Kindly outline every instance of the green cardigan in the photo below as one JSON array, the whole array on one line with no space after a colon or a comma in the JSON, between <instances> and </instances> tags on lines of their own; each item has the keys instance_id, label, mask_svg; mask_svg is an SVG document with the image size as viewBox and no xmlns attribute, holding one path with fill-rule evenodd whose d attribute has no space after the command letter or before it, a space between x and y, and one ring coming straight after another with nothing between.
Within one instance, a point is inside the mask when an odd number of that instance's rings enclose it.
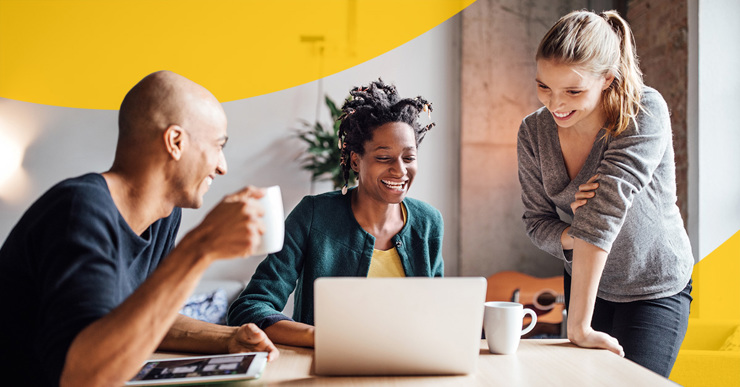
<instances>
[{"instance_id":1,"label":"green cardigan","mask_svg":"<svg viewBox=\"0 0 740 387\"><path fill-rule=\"evenodd\" d=\"M338 191L303 198L287 218L285 224L285 240L283 248L280 252L268 255L261 263L247 286L230 306L227 320L229 325L237 326L247 323L254 323L263 329L278 321L291 319L281 313L290 294L295 290L293 320L313 325L313 281L320 277L344 276L367 277L375 242L375 238L358 225L351 208L351 192L344 196ZM443 220L440 212L428 204L407 197L403 202L407 210L407 222L398 234L392 238L401 260L406 276L441 277L444 271L442 254Z\"/></svg>"}]
</instances>

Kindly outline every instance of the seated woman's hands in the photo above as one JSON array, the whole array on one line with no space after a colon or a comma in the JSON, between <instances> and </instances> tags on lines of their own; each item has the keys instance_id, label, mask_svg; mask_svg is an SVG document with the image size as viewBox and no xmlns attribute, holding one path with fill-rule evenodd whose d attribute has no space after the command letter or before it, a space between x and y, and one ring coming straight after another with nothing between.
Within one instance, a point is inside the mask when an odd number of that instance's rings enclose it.
<instances>
[{"instance_id":1,"label":"seated woman's hands","mask_svg":"<svg viewBox=\"0 0 740 387\"><path fill-rule=\"evenodd\" d=\"M265 333L274 341L281 344L296 346L307 347L311 348L314 347L314 336L315 330L314 326L298 322L287 320L283 320L275 323L265 329Z\"/></svg>"}]
</instances>

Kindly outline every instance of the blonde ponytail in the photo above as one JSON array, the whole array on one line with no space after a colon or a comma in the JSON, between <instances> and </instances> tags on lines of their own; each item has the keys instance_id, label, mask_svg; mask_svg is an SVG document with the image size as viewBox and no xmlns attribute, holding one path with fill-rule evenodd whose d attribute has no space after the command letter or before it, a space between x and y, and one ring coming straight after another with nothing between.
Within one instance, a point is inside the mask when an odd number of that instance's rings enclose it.
<instances>
[{"instance_id":1,"label":"blonde ponytail","mask_svg":"<svg viewBox=\"0 0 740 387\"><path fill-rule=\"evenodd\" d=\"M602 100L607 119L606 126L609 133L614 136L621 134L628 126L630 121L636 117L641 107L640 101L642 89L644 85L641 71L639 67L634 41L634 37L628 24L616 11L606 11L601 14L620 39L620 57L618 72L615 76L615 80L610 87L604 93Z\"/></svg>"},{"instance_id":2,"label":"blonde ponytail","mask_svg":"<svg viewBox=\"0 0 740 387\"><path fill-rule=\"evenodd\" d=\"M536 54L536 59L554 60L564 64L584 67L594 74L605 76L614 75L614 81L602 95L602 102L606 118L605 127L608 135L617 136L623 132L641 109L640 98L643 86L642 73L639 69L632 32L627 22L615 11L607 11L599 15L589 11L573 11L562 18L552 27L541 41Z\"/></svg>"}]
</instances>

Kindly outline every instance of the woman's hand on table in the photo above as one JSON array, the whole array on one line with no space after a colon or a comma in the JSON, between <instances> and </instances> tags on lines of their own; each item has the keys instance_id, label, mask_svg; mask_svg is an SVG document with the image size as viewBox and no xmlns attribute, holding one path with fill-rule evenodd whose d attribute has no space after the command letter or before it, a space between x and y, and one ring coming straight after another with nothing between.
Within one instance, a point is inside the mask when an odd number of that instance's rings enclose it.
<instances>
[{"instance_id":1,"label":"woman's hand on table","mask_svg":"<svg viewBox=\"0 0 740 387\"><path fill-rule=\"evenodd\" d=\"M588 348L606 349L624 358L624 352L623 348L619 343L617 339L603 332L597 331L590 327L579 329L572 329L569 325L568 330L568 338L572 343L581 347Z\"/></svg>"}]
</instances>

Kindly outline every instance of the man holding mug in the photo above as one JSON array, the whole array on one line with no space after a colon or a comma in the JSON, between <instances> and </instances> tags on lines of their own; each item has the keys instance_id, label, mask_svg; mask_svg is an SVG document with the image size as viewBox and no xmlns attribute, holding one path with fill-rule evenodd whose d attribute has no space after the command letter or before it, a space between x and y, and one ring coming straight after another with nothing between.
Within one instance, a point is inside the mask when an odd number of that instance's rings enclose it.
<instances>
[{"instance_id":1,"label":"man holding mug","mask_svg":"<svg viewBox=\"0 0 740 387\"><path fill-rule=\"evenodd\" d=\"M0 321L3 349L0 371L6 375L24 375L27 385L121 385L136 374L144 360L156 349L205 353L267 351L271 360L279 354L266 335L253 324L231 327L205 323L177 314L207 267L215 260L252 255L264 230L261 219L263 209L256 202L264 192L251 186L226 197L175 247L174 243L180 222L181 208L198 208L215 176L226 174L226 164L222 149L226 142L226 116L219 102L208 90L173 72L161 71L148 75L128 92L119 111L119 137L113 167L102 174L92 173L58 183L37 200L18 222L0 250L0 293L7 295L5 309L13 313Z\"/></svg>"}]
</instances>

